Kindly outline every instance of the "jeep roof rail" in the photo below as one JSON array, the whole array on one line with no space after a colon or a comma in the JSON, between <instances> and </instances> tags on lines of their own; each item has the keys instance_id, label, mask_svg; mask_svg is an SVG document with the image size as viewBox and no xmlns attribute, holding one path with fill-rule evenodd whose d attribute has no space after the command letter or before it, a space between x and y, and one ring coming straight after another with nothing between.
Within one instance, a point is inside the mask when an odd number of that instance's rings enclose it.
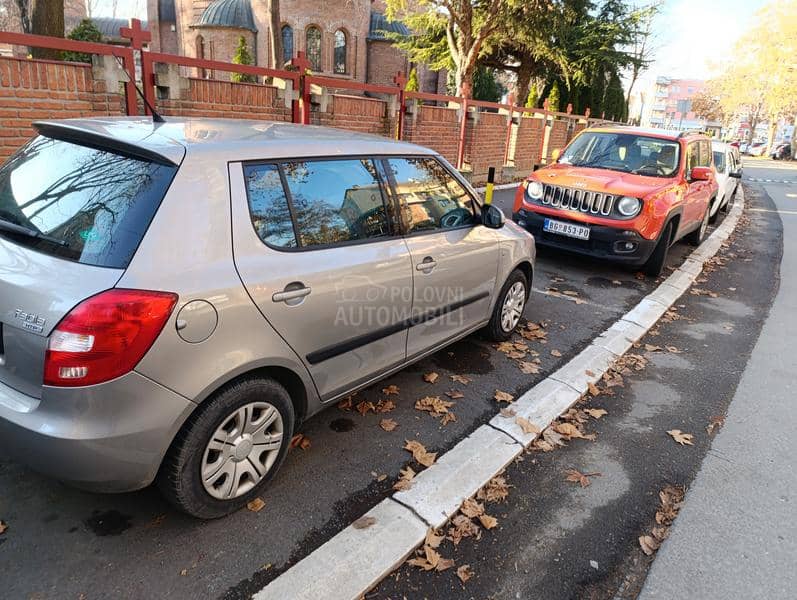
<instances>
[{"instance_id":1,"label":"jeep roof rail","mask_svg":"<svg viewBox=\"0 0 797 600\"><path fill-rule=\"evenodd\" d=\"M691 129L683 130L678 134L678 138L682 138L691 135L705 134L705 131L703 129L695 128L696 129Z\"/></svg>"}]
</instances>

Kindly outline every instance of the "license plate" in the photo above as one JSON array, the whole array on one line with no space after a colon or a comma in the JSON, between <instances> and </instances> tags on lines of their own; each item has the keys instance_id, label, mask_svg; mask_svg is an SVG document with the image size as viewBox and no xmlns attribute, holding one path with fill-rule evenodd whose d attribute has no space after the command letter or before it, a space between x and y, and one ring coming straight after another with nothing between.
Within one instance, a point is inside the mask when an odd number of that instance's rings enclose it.
<instances>
[{"instance_id":1,"label":"license plate","mask_svg":"<svg viewBox=\"0 0 797 600\"><path fill-rule=\"evenodd\" d=\"M590 235L590 228L586 226L577 225L556 220L545 218L544 223L543 230L547 232L553 233L565 236L584 240L588 240Z\"/></svg>"}]
</instances>

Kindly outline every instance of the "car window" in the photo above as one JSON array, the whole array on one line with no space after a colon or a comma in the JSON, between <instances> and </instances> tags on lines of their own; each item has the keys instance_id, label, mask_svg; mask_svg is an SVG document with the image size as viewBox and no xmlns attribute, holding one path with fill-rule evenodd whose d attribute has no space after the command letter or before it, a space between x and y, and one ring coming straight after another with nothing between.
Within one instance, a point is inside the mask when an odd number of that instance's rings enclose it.
<instances>
[{"instance_id":1,"label":"car window","mask_svg":"<svg viewBox=\"0 0 797 600\"><path fill-rule=\"evenodd\" d=\"M286 194L283 189L278 166L273 164L247 165L243 168L247 188L249 205L252 222L259 237L269 245L285 248L292 248L298 246Z\"/></svg>"},{"instance_id":2,"label":"car window","mask_svg":"<svg viewBox=\"0 0 797 600\"><path fill-rule=\"evenodd\" d=\"M708 140L704 140L700 142L700 166L710 167L712 162L712 155L710 142Z\"/></svg>"},{"instance_id":3,"label":"car window","mask_svg":"<svg viewBox=\"0 0 797 600\"><path fill-rule=\"evenodd\" d=\"M473 200L467 191L447 170L441 163L432 158L418 158L389 159L387 163L392 176L400 204L404 223L408 233L431 230L445 229L472 225L476 223L474 212Z\"/></svg>"},{"instance_id":4,"label":"car window","mask_svg":"<svg viewBox=\"0 0 797 600\"><path fill-rule=\"evenodd\" d=\"M295 227L301 247L333 244L380 237L389 235L388 218L374 161L368 159L348 159L287 162L281 165L289 191L295 219Z\"/></svg>"},{"instance_id":5,"label":"car window","mask_svg":"<svg viewBox=\"0 0 797 600\"><path fill-rule=\"evenodd\" d=\"M677 141L626 133L596 132L583 132L567 147L558 162L575 166L606 169L658 177L672 177L677 172L680 158L679 153L679 145Z\"/></svg>"},{"instance_id":6,"label":"car window","mask_svg":"<svg viewBox=\"0 0 797 600\"><path fill-rule=\"evenodd\" d=\"M33 236L0 230L1 235L43 253L90 265L125 269L139 245L177 170L176 166L166 165L39 135L32 140L0 168L0 219L31 231Z\"/></svg>"},{"instance_id":7,"label":"car window","mask_svg":"<svg viewBox=\"0 0 797 600\"><path fill-rule=\"evenodd\" d=\"M726 169L725 153L722 151L714 151L713 154L715 167L718 173L724 173Z\"/></svg>"},{"instance_id":8,"label":"car window","mask_svg":"<svg viewBox=\"0 0 797 600\"><path fill-rule=\"evenodd\" d=\"M697 142L693 142L688 145L687 152L687 171L691 171L694 167L699 166L699 147Z\"/></svg>"}]
</instances>

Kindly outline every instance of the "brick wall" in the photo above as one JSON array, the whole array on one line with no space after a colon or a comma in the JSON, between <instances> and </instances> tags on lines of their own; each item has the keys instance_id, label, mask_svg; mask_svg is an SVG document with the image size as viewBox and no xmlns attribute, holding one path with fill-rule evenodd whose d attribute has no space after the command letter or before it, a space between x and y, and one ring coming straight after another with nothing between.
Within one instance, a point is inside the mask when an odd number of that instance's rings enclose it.
<instances>
[{"instance_id":1,"label":"brick wall","mask_svg":"<svg viewBox=\"0 0 797 600\"><path fill-rule=\"evenodd\" d=\"M551 127L549 141L546 151L546 158L549 160L554 149L562 150L565 146L568 140L568 122L564 120L554 120Z\"/></svg>"},{"instance_id":2,"label":"brick wall","mask_svg":"<svg viewBox=\"0 0 797 600\"><path fill-rule=\"evenodd\" d=\"M482 112L478 114L478 118L474 119L473 112L469 115L464 152L464 161L471 171L470 175L471 181L478 184L486 181L488 169L491 165L496 168L496 176L500 179L504 160L508 116L503 114Z\"/></svg>"},{"instance_id":3,"label":"brick wall","mask_svg":"<svg viewBox=\"0 0 797 600\"><path fill-rule=\"evenodd\" d=\"M6 158L35 133L30 125L33 121L45 119L57 119L93 116L124 115L124 96L118 93L108 92L104 81L95 81L90 65L1 57L0 62L0 158Z\"/></svg>"},{"instance_id":4,"label":"brick wall","mask_svg":"<svg viewBox=\"0 0 797 600\"><path fill-rule=\"evenodd\" d=\"M188 89L184 90L177 98L157 100L157 109L164 115L172 116L259 119L291 122L291 109L284 107L284 102L277 94L277 88L262 85L190 78L188 82Z\"/></svg>"},{"instance_id":5,"label":"brick wall","mask_svg":"<svg viewBox=\"0 0 797 600\"><path fill-rule=\"evenodd\" d=\"M456 164L459 134L459 123L457 110L452 108L429 106L416 106L416 114L408 117L405 122L404 140L409 142L426 146L435 150L445 157L452 164Z\"/></svg>"},{"instance_id":6,"label":"brick wall","mask_svg":"<svg viewBox=\"0 0 797 600\"><path fill-rule=\"evenodd\" d=\"M543 134L544 120L540 118L536 118L528 116L524 116L519 120L515 148L513 155L516 171L521 174L526 174L532 171L535 165L540 162L540 156Z\"/></svg>"},{"instance_id":7,"label":"brick wall","mask_svg":"<svg viewBox=\"0 0 797 600\"><path fill-rule=\"evenodd\" d=\"M368 83L381 85L393 85L393 78L400 70L405 76L409 76L409 63L405 54L400 50L387 41L368 41L367 75L366 80Z\"/></svg>"},{"instance_id":8,"label":"brick wall","mask_svg":"<svg viewBox=\"0 0 797 600\"><path fill-rule=\"evenodd\" d=\"M388 117L387 103L385 101L358 96L338 95L330 95L325 111L313 111L311 120L314 124L385 136L389 136L393 119Z\"/></svg>"}]
</instances>

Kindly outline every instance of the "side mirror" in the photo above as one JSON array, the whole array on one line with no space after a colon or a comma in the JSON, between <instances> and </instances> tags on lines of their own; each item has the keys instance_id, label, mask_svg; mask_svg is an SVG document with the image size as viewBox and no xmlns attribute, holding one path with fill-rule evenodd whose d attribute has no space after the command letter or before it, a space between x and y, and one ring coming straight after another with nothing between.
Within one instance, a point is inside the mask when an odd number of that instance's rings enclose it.
<instances>
[{"instance_id":1,"label":"side mirror","mask_svg":"<svg viewBox=\"0 0 797 600\"><path fill-rule=\"evenodd\" d=\"M482 207L482 223L485 227L493 229L499 229L503 227L505 223L505 217L502 211L497 207L491 204Z\"/></svg>"},{"instance_id":2,"label":"side mirror","mask_svg":"<svg viewBox=\"0 0 797 600\"><path fill-rule=\"evenodd\" d=\"M553 150L551 154L551 158L552 162L557 162L561 155L561 149L557 148Z\"/></svg>"},{"instance_id":3,"label":"side mirror","mask_svg":"<svg viewBox=\"0 0 797 600\"><path fill-rule=\"evenodd\" d=\"M742 178L742 174L741 170L736 170L738 171L732 171L729 173L730 177L740 179Z\"/></svg>"},{"instance_id":4,"label":"side mirror","mask_svg":"<svg viewBox=\"0 0 797 600\"><path fill-rule=\"evenodd\" d=\"M689 178L690 181L711 181L712 177L711 167L698 166L692 168Z\"/></svg>"}]
</instances>

